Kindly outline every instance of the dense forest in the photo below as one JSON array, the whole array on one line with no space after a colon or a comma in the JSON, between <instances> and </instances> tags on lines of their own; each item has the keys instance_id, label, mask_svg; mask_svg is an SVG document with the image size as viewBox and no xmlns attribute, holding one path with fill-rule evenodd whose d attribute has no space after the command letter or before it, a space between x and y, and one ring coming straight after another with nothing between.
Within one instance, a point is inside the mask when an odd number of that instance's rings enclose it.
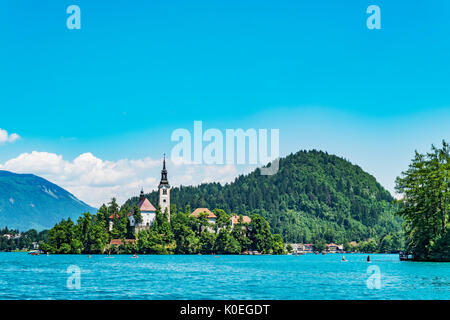
<instances>
[{"instance_id":1,"label":"dense forest","mask_svg":"<svg viewBox=\"0 0 450 320\"><path fill-rule=\"evenodd\" d=\"M444 140L440 149L432 145L431 152L424 155L417 152L408 169L397 178L396 185L397 191L404 195L400 202L400 209L399 213L405 220L404 226L406 234L407 253L413 254L413 260L450 261L450 146Z\"/></svg>"},{"instance_id":2,"label":"dense forest","mask_svg":"<svg viewBox=\"0 0 450 320\"><path fill-rule=\"evenodd\" d=\"M180 207L189 205L193 208L202 207L219 208L229 212L248 215L259 214L267 220L274 232L281 234L285 241L296 243L310 243L327 242L344 243L352 241L362 242L373 239L380 245L384 238L401 238L401 218L394 215L396 208L393 197L374 178L359 167L339 157L322 152L314 151L300 151L280 160L280 170L273 176L261 176L259 168L247 175L240 175L234 182L224 185L217 183L209 183L196 186L182 186L171 189L171 202ZM147 195L151 202L157 203L157 192L155 191ZM131 198L127 204L136 204L139 198ZM392 250L399 249L401 245L397 244Z\"/></svg>"},{"instance_id":3,"label":"dense forest","mask_svg":"<svg viewBox=\"0 0 450 320\"><path fill-rule=\"evenodd\" d=\"M94 216L87 212L74 223L70 218L55 225L48 233L48 240L41 245L41 249L49 253L66 254L98 253L133 254L139 253L149 254L239 254L254 251L265 254L280 254L285 253L283 240L280 235L272 234L268 222L259 215L253 215L250 223L244 223L241 217L238 223L232 226L230 220L231 216L224 211L216 208L213 213L217 216L215 224L210 223L206 214L202 214L198 217L192 217L189 206L182 210L177 210L176 206L171 206L171 219L158 208L156 212L156 219L148 229L140 230L136 235L134 228L130 226L128 215L133 209L137 221L139 220L140 212L137 206L131 207L126 204L120 207L113 198L109 205L103 205ZM114 217L112 230L109 230L110 215ZM119 240L119 244L110 244L111 239Z\"/></svg>"}]
</instances>

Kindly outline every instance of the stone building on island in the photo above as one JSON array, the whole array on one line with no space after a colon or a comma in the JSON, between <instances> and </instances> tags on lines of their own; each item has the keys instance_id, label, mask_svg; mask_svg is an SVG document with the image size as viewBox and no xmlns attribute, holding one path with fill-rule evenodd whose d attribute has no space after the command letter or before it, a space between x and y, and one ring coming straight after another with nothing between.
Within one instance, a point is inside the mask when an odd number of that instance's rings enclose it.
<instances>
[{"instance_id":1,"label":"stone building on island","mask_svg":"<svg viewBox=\"0 0 450 320\"><path fill-rule=\"evenodd\" d=\"M146 198L144 194L144 190L141 190L140 195L139 201L137 205L140 210L142 221L137 224L135 213L131 212L127 215L130 222L130 226L133 227L135 233L139 232L140 230L149 228L155 220L156 216L156 209L154 205ZM159 201L158 205L163 213L167 213L170 222L170 191L171 187L168 181L168 175L166 167L165 155L163 161L163 162L163 168L161 172L161 179L158 187L159 191ZM109 230L110 232L113 228L114 219L119 217L112 215L109 218Z\"/></svg>"},{"instance_id":2,"label":"stone building on island","mask_svg":"<svg viewBox=\"0 0 450 320\"><path fill-rule=\"evenodd\" d=\"M190 215L191 217L195 217L197 218L202 214L206 214L207 216L208 222L212 224L215 224L217 216L211 211L207 208L196 208Z\"/></svg>"},{"instance_id":3,"label":"stone building on island","mask_svg":"<svg viewBox=\"0 0 450 320\"><path fill-rule=\"evenodd\" d=\"M128 215L128 218L130 222L130 226L134 228L135 232L137 232L142 229L151 226L156 217L156 209L153 205L145 196L143 190L141 190L140 199L137 205L140 211L143 222L137 223L133 212Z\"/></svg>"},{"instance_id":4,"label":"stone building on island","mask_svg":"<svg viewBox=\"0 0 450 320\"><path fill-rule=\"evenodd\" d=\"M156 209L152 203L145 197L143 189L141 190L139 203L137 205L140 210L142 218L142 222L137 223L133 212L129 214L128 218L130 221L130 226L134 228L135 232L150 227L154 221L156 217ZM159 201L158 205L163 213L167 213L170 222L170 185L168 181L168 175L166 167L165 155L164 157L163 162L163 168L161 172L161 179L158 187L159 191Z\"/></svg>"}]
</instances>

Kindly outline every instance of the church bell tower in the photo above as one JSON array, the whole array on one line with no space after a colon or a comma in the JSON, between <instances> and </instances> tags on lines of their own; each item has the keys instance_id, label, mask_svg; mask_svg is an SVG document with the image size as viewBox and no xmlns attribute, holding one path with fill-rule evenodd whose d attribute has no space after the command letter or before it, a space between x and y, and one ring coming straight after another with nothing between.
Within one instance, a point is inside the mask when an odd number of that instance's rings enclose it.
<instances>
[{"instance_id":1,"label":"church bell tower","mask_svg":"<svg viewBox=\"0 0 450 320\"><path fill-rule=\"evenodd\" d=\"M158 187L159 191L159 205L161 209L162 213L165 213L166 209L167 210L168 218L170 222L170 186L168 182L165 158L165 154L164 153L163 168L161 172L161 180Z\"/></svg>"}]
</instances>

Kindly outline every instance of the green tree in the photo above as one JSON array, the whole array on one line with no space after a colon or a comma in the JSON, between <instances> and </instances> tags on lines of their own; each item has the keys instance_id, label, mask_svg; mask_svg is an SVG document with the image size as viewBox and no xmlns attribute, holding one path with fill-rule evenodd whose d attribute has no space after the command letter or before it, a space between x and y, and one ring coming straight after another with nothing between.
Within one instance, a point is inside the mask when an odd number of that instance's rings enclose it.
<instances>
[{"instance_id":1,"label":"green tree","mask_svg":"<svg viewBox=\"0 0 450 320\"><path fill-rule=\"evenodd\" d=\"M237 224L235 224L231 232L231 235L238 241L242 251L250 250L251 248L251 241L248 234L248 230L249 224L243 223L243 218L244 217L240 216Z\"/></svg>"},{"instance_id":2,"label":"green tree","mask_svg":"<svg viewBox=\"0 0 450 320\"><path fill-rule=\"evenodd\" d=\"M216 234L215 233L207 232L203 232L200 237L199 239L200 251L202 254L210 254L215 253L216 238Z\"/></svg>"},{"instance_id":3,"label":"green tree","mask_svg":"<svg viewBox=\"0 0 450 320\"><path fill-rule=\"evenodd\" d=\"M47 243L43 245L42 250L52 253L63 253L67 254L73 252L72 247L74 236L74 224L70 218L66 220L64 218L60 223L56 224L49 232L48 239Z\"/></svg>"},{"instance_id":4,"label":"green tree","mask_svg":"<svg viewBox=\"0 0 450 320\"><path fill-rule=\"evenodd\" d=\"M291 244L287 244L286 249L286 250L288 253L292 253L293 249L292 245Z\"/></svg>"},{"instance_id":5,"label":"green tree","mask_svg":"<svg viewBox=\"0 0 450 320\"><path fill-rule=\"evenodd\" d=\"M396 191L404 196L400 201L399 199L400 207L398 214L402 216L405 222L404 227L407 245L407 251L413 254L415 260L442 260L437 251L437 244L450 246L450 243L445 244L447 238L450 203L450 149L448 144L443 140L441 148L432 147L431 153L423 154L416 152L407 171L403 172L401 176L396 179Z\"/></svg>"},{"instance_id":6,"label":"green tree","mask_svg":"<svg viewBox=\"0 0 450 320\"><path fill-rule=\"evenodd\" d=\"M374 253L378 252L379 245L375 239L372 238L367 241L361 242L358 247L359 251L361 252L370 253Z\"/></svg>"},{"instance_id":7,"label":"green tree","mask_svg":"<svg viewBox=\"0 0 450 320\"><path fill-rule=\"evenodd\" d=\"M183 212L179 212L171 216L171 225L173 232L176 245L175 254L192 254L197 253L199 247L199 241L191 227L195 222L191 220L195 219L189 217L188 213Z\"/></svg>"},{"instance_id":8,"label":"green tree","mask_svg":"<svg viewBox=\"0 0 450 320\"><path fill-rule=\"evenodd\" d=\"M226 229L221 229L220 228L218 236L217 234L216 247L216 252L219 254L237 254L241 253L241 248L239 243L235 238L231 236L230 232Z\"/></svg>"},{"instance_id":9,"label":"green tree","mask_svg":"<svg viewBox=\"0 0 450 320\"><path fill-rule=\"evenodd\" d=\"M283 254L285 253L283 240L280 234L274 234L272 240L272 253L275 254Z\"/></svg>"},{"instance_id":10,"label":"green tree","mask_svg":"<svg viewBox=\"0 0 450 320\"><path fill-rule=\"evenodd\" d=\"M143 222L143 218L139 207L136 205L134 205L133 210L133 214L135 221L136 224L141 224Z\"/></svg>"},{"instance_id":11,"label":"green tree","mask_svg":"<svg viewBox=\"0 0 450 320\"><path fill-rule=\"evenodd\" d=\"M261 253L267 254L271 253L273 245L272 242L272 236L268 222L264 218L257 214L256 214L251 217L251 222L249 225L249 237L251 241L251 246L252 250L255 250Z\"/></svg>"},{"instance_id":12,"label":"green tree","mask_svg":"<svg viewBox=\"0 0 450 320\"><path fill-rule=\"evenodd\" d=\"M326 248L326 242L322 239L318 239L318 240L314 242L314 250L320 252L324 251Z\"/></svg>"},{"instance_id":13,"label":"green tree","mask_svg":"<svg viewBox=\"0 0 450 320\"><path fill-rule=\"evenodd\" d=\"M214 227L216 234L220 228L229 228L231 224L230 217L224 210L215 208L212 212L216 215L216 219Z\"/></svg>"}]
</instances>

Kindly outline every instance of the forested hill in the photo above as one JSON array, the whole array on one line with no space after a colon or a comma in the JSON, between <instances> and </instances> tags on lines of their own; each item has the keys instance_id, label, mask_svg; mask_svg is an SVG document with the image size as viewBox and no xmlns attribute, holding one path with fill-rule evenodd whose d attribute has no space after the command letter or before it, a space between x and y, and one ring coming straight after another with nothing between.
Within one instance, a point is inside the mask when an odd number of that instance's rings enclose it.
<instances>
[{"instance_id":1,"label":"forested hill","mask_svg":"<svg viewBox=\"0 0 450 320\"><path fill-rule=\"evenodd\" d=\"M373 176L365 172L359 167L339 157L322 152L314 151L300 151L280 160L280 168L277 174L270 176L262 176L259 169L247 175L240 175L234 182L223 186L218 183L203 184L195 187L178 187L171 190L171 202L181 209L188 205L192 208L203 207L223 209L229 213L248 214L258 213L268 220L274 233L281 233L285 241L294 242L309 242L322 241L342 243L349 241L358 241L382 237L390 233L395 233L400 230L401 223L399 218L394 217L393 197L380 185ZM152 203L157 204L157 191L147 195ZM130 200L137 203L137 197Z\"/></svg>"}]
</instances>

